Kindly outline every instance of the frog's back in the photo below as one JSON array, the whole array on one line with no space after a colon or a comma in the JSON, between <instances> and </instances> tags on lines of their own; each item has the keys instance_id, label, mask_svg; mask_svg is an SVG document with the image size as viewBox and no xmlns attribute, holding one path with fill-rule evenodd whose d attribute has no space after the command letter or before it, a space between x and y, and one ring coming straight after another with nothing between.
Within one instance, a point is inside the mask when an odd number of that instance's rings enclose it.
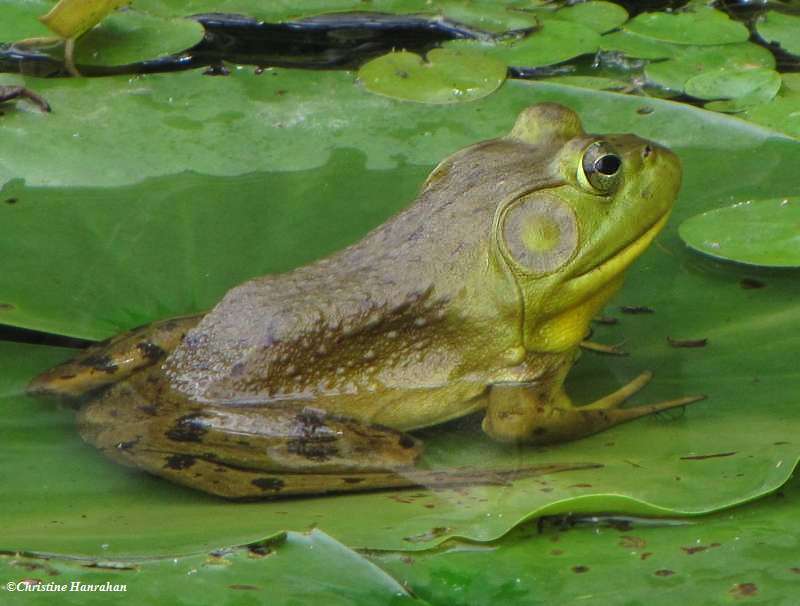
<instances>
[{"instance_id":1,"label":"frog's back","mask_svg":"<svg viewBox=\"0 0 800 606\"><path fill-rule=\"evenodd\" d=\"M333 256L285 274L257 278L232 289L167 360L165 367L174 387L199 401L246 403L368 392L378 387L405 388L410 376L417 385L440 386L470 371L459 353L466 346L484 348L497 339L485 326L471 330L459 313L459 301L488 294L472 292L465 280L476 272L488 274L493 216L501 199L550 184L548 175L536 174L531 167L546 165L545 150L501 139L480 143L446 160L431 174L415 204L366 236L363 240ZM517 297L509 278L507 297Z\"/></svg>"}]
</instances>

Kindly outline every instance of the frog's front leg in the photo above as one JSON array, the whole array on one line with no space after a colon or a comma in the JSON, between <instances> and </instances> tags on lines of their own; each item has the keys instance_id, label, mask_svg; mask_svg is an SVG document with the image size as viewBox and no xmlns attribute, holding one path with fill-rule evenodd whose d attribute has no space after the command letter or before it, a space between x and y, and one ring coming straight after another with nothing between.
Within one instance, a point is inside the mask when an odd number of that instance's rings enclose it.
<instances>
[{"instance_id":1,"label":"frog's front leg","mask_svg":"<svg viewBox=\"0 0 800 606\"><path fill-rule=\"evenodd\" d=\"M652 372L645 372L618 390L588 405L575 407L563 389L562 381L568 367L561 369L555 380L549 383L502 383L491 386L489 394L489 402L483 424L484 431L495 440L505 442L525 442L535 444L547 444L573 440L593 434L619 424L661 411L686 405L704 399L706 396L692 396L624 409L618 407L646 385L652 377Z\"/></svg>"}]
</instances>

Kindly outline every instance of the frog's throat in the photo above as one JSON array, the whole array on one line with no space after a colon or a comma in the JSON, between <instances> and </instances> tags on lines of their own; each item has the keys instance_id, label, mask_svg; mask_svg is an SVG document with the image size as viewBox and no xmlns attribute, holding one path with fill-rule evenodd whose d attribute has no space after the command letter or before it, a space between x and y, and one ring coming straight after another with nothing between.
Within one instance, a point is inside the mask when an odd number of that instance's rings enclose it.
<instances>
[{"instance_id":1,"label":"frog's throat","mask_svg":"<svg viewBox=\"0 0 800 606\"><path fill-rule=\"evenodd\" d=\"M571 294L579 297L583 294L596 289L598 285L607 284L624 272L633 262L652 242L656 236L666 224L670 213L666 212L640 236L622 248L600 264L584 273L570 279L564 284L564 288Z\"/></svg>"}]
</instances>

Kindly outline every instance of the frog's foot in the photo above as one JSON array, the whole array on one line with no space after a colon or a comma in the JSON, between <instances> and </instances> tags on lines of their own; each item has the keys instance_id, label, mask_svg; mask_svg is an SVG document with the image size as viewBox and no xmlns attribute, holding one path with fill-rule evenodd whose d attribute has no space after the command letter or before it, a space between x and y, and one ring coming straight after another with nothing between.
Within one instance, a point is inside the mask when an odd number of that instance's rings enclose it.
<instances>
[{"instance_id":1,"label":"frog's foot","mask_svg":"<svg viewBox=\"0 0 800 606\"><path fill-rule=\"evenodd\" d=\"M44 372L33 379L27 389L28 393L35 395L50 395L62 397L75 397L126 378L136 371L156 363L176 347L183 339L188 330L198 323L203 315L194 315L157 322L123 333L111 339L91 346L72 359Z\"/></svg>"},{"instance_id":2,"label":"frog's foot","mask_svg":"<svg viewBox=\"0 0 800 606\"><path fill-rule=\"evenodd\" d=\"M484 431L496 440L508 442L526 442L536 444L547 444L577 439L641 417L704 400L706 395L690 396L629 408L620 408L621 404L643 388L652 378L652 373L647 371L616 391L588 405L575 407L563 392L552 395L529 384L500 384L492 387L489 397L489 405L483 424Z\"/></svg>"},{"instance_id":3,"label":"frog's foot","mask_svg":"<svg viewBox=\"0 0 800 606\"><path fill-rule=\"evenodd\" d=\"M11 101L18 99L26 99L33 103L43 112L50 112L51 108L49 104L43 97L24 87L20 86L0 86L0 103Z\"/></svg>"}]
</instances>

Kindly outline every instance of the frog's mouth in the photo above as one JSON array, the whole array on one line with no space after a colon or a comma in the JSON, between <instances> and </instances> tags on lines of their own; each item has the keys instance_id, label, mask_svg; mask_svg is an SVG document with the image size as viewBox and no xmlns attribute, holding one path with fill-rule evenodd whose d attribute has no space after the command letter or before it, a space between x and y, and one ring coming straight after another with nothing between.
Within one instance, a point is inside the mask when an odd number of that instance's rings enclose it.
<instances>
[{"instance_id":1,"label":"frog's mouth","mask_svg":"<svg viewBox=\"0 0 800 606\"><path fill-rule=\"evenodd\" d=\"M571 278L566 282L565 287L578 294L590 290L595 290L598 285L604 285L608 283L627 269L637 257L641 255L665 225L671 212L667 211L638 237L614 253L604 261L587 271Z\"/></svg>"}]
</instances>

